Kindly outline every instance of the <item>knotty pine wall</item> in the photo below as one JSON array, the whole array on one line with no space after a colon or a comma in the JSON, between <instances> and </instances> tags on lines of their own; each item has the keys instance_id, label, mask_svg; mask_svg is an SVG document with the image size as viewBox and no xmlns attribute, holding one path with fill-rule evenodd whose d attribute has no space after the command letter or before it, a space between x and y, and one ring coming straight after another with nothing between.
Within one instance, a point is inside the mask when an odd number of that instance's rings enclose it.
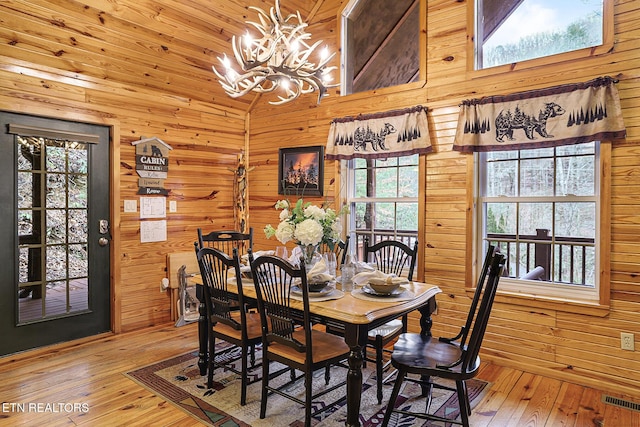
<instances>
[{"instance_id":1,"label":"knotty pine wall","mask_svg":"<svg viewBox=\"0 0 640 427\"><path fill-rule=\"evenodd\" d=\"M197 228L233 228L231 195L236 155L246 145L245 127L249 128L248 144L250 225L256 230L256 249L272 248L276 241L267 241L259 230L267 223L277 223L276 213L278 148L325 144L331 118L423 105L429 106L430 131L435 152L426 156L424 229L420 234L425 257L420 269L426 280L443 288L433 332L450 336L464 318L469 299L462 286L470 270L467 260L471 234L469 222L472 181L472 157L451 151L460 100L538 88L610 75L618 77L628 135L627 142L612 147L611 226L611 309L605 317L573 314L548 308L497 302L482 354L497 363L579 383L640 395L640 361L636 352L619 351L619 331L628 331L640 336L639 235L640 165L640 5L633 0L615 0L615 46L611 53L584 59L478 76L468 71L468 12L471 1L429 0L427 9L426 84L387 89L340 98L335 91L317 107L313 95L286 106L272 107L263 99L233 100L211 92L210 58L202 49L214 28L202 17L190 29L183 26L190 21L168 9L154 10L154 2L130 0L93 0L90 7L75 1L44 1L6 0L0 6L0 109L111 125L114 133L113 169L114 330L125 331L170 321L169 298L159 292L167 252L190 250ZM178 203L178 213L169 215L168 242L140 244L138 214L122 214L123 199L137 199L134 151L130 143L142 137L157 136L172 146L167 186ZM335 49L338 41L337 11L346 1L318 0L309 31ZM335 162L326 162L325 191L330 199L337 194L339 181ZM199 9L190 2L171 4L196 14Z\"/></svg>"},{"instance_id":2,"label":"knotty pine wall","mask_svg":"<svg viewBox=\"0 0 640 427\"><path fill-rule=\"evenodd\" d=\"M166 276L166 255L171 252L192 250L198 227L206 229L233 229L233 186L237 155L245 146L245 113L248 100L236 101L226 96L218 98L212 90L217 83L210 68L213 58L202 47L215 28L194 28L187 32L183 23L185 16L168 7L155 9L157 2L92 0L89 6L73 1L34 1L8 0L0 4L0 109L80 121L103 123L112 127L113 137L112 163L113 195L112 233L113 281L112 297L113 325L115 331L126 331L171 321L169 293L160 293L161 279ZM177 200L177 213L167 213L167 242L140 243L140 219L138 213L123 213L123 200L138 199L138 177L135 171L135 151L130 142L152 136L158 137L171 146L168 177L164 186L171 191L168 200ZM184 37L191 37L192 43L185 42Z\"/></svg>"},{"instance_id":3,"label":"knotty pine wall","mask_svg":"<svg viewBox=\"0 0 640 427\"><path fill-rule=\"evenodd\" d=\"M640 3L632 0L615 1L615 45L611 53L556 64L549 62L534 68L524 68L498 74L484 72L480 77L469 71L467 42L471 29L467 28L469 1L429 0L427 14L427 81L424 87L401 87L342 97L333 94L316 107L314 97L288 106L273 107L260 101L250 113L250 164L255 168L250 175L250 222L256 229L279 220L272 204L279 198L277 191L277 166L278 148L325 144L332 118L403 108L421 104L429 107L430 131L435 152L426 156L426 194L425 227L419 236L425 253L423 265L425 280L441 287L444 292L438 297L439 309L434 321L434 334L452 336L463 321L470 299L463 287L470 268L469 262L473 157L452 151L459 103L463 99L514 92L588 80L598 76L610 75L620 79L619 87L627 133L627 142L612 145L611 186L611 246L602 249L611 252L611 307L604 317L558 311L536 302L514 304L502 297L496 304L483 349L484 357L502 365L512 366L551 377L640 396L640 360L639 353L620 350L620 331L634 332L640 339L640 226L640 21ZM325 0L317 15L319 24L310 26L310 32L322 39L337 41L336 11L341 1ZM334 162L325 162L325 189L329 198L335 196L339 180ZM256 247L271 248L277 242L265 240L261 233L256 233ZM418 328L414 317L412 327Z\"/></svg>"}]
</instances>

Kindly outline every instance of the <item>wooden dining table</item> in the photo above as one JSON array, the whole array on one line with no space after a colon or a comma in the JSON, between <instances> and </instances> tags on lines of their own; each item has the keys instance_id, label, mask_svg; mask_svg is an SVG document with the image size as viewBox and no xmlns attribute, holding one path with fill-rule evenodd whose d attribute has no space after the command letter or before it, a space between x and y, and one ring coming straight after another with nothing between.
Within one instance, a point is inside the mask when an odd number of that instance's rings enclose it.
<instances>
[{"instance_id":1,"label":"wooden dining table","mask_svg":"<svg viewBox=\"0 0 640 427\"><path fill-rule=\"evenodd\" d=\"M422 333L430 335L431 323L431 315L436 307L436 295L441 292L437 286L414 281L402 286L414 295L411 299L393 298L357 298L347 291L342 298L323 301L310 301L309 310L313 321L344 330L344 339L350 349L346 384L347 414L345 425L349 427L360 426L359 416L361 403L362 383L363 350L367 343L369 330L405 314L416 310L420 312L420 328ZM199 339L199 358L198 363L201 375L206 375L208 356L208 331L205 307L203 303L202 279L197 275L192 278L197 286L197 295L200 300ZM243 293L245 300L255 300L256 292L251 279L243 279ZM301 301L293 301L292 306L302 311L303 306ZM229 292L238 292L235 284L229 283Z\"/></svg>"}]
</instances>

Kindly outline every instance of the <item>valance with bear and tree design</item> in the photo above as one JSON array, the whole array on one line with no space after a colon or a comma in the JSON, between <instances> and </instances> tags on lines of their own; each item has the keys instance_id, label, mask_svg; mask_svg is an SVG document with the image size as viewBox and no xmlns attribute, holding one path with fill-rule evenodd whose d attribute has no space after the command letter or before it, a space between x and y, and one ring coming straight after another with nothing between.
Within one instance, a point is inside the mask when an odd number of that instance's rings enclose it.
<instances>
[{"instance_id":1,"label":"valance with bear and tree design","mask_svg":"<svg viewBox=\"0 0 640 427\"><path fill-rule=\"evenodd\" d=\"M337 118L332 121L327 141L325 158L332 160L346 160L354 158L389 158L431 152L432 148L429 137L426 110L422 105L410 108L371 114L365 114L354 117Z\"/></svg>"},{"instance_id":2,"label":"valance with bear and tree design","mask_svg":"<svg viewBox=\"0 0 640 427\"><path fill-rule=\"evenodd\" d=\"M624 138L626 133L615 79L607 76L581 83L570 84L501 96L495 96L462 101L453 149L462 152L472 152L526 149L575 144L597 140L608 140Z\"/></svg>"}]
</instances>

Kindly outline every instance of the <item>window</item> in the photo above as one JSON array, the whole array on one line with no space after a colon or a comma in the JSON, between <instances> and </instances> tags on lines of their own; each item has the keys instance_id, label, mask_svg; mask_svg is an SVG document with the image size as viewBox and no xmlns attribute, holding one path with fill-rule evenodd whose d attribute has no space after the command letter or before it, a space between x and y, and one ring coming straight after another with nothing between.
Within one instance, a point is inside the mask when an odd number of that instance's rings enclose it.
<instances>
[{"instance_id":1,"label":"window","mask_svg":"<svg viewBox=\"0 0 640 427\"><path fill-rule=\"evenodd\" d=\"M413 82L420 81L420 6L421 0L350 0L342 11L342 78L341 94L351 94Z\"/></svg>"},{"instance_id":2,"label":"window","mask_svg":"<svg viewBox=\"0 0 640 427\"><path fill-rule=\"evenodd\" d=\"M612 27L612 0L476 0L476 26L475 33L476 69L483 69L571 51L599 46L609 42L613 35L605 34L604 28ZM605 19L608 25L604 25Z\"/></svg>"},{"instance_id":3,"label":"window","mask_svg":"<svg viewBox=\"0 0 640 427\"><path fill-rule=\"evenodd\" d=\"M598 300L598 260L600 188L599 142L527 150L486 152L479 154L479 188L478 215L481 246L477 253L484 255L488 243L496 244L507 257L507 277L501 283L501 288L517 292L555 297L570 297L582 300Z\"/></svg>"},{"instance_id":4,"label":"window","mask_svg":"<svg viewBox=\"0 0 640 427\"><path fill-rule=\"evenodd\" d=\"M354 247L359 259L362 259L362 246L364 238L368 237L371 243L387 239L396 239L412 247L417 237L419 212L418 204L419 154L385 159L366 159L358 158L347 161L349 189L348 194L348 201L351 213L350 218L351 244L358 242Z\"/></svg>"}]
</instances>

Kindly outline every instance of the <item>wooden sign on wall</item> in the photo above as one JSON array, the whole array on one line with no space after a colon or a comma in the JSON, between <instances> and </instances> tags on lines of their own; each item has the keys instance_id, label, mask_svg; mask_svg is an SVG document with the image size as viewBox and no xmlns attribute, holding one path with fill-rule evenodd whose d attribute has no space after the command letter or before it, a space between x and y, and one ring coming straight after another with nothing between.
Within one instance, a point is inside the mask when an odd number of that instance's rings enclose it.
<instances>
[{"instance_id":1,"label":"wooden sign on wall","mask_svg":"<svg viewBox=\"0 0 640 427\"><path fill-rule=\"evenodd\" d=\"M168 171L168 155L172 147L157 137L139 139L131 143L136 147L136 171L140 177L138 194L145 195L168 195L168 190L164 188L164 181L167 177Z\"/></svg>"}]
</instances>

